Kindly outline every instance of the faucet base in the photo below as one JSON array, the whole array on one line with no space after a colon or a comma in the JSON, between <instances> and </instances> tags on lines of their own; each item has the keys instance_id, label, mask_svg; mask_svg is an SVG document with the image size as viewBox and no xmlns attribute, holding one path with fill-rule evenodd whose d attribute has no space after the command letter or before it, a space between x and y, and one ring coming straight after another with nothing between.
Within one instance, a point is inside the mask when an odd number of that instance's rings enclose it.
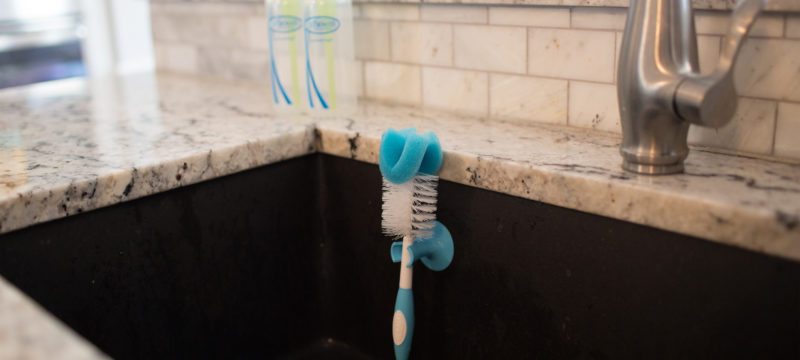
<instances>
[{"instance_id":1,"label":"faucet base","mask_svg":"<svg viewBox=\"0 0 800 360\"><path fill-rule=\"evenodd\" d=\"M623 160L622 169L639 174L652 175L663 175L679 173L683 172L684 167L682 162L673 164L660 165L636 163L625 160Z\"/></svg>"}]
</instances>

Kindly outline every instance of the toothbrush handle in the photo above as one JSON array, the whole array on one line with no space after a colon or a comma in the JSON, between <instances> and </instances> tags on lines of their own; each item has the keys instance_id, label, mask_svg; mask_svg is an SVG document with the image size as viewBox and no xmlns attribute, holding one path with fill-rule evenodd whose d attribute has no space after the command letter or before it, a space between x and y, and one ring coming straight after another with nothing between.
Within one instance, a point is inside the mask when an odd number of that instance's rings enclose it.
<instances>
[{"instance_id":1,"label":"toothbrush handle","mask_svg":"<svg viewBox=\"0 0 800 360\"><path fill-rule=\"evenodd\" d=\"M398 360L404 360L408 359L411 347L414 325L414 314L413 293L412 289L399 288L397 295L393 320L393 334L395 357Z\"/></svg>"},{"instance_id":2,"label":"toothbrush handle","mask_svg":"<svg viewBox=\"0 0 800 360\"><path fill-rule=\"evenodd\" d=\"M411 347L414 325L414 310L412 286L413 273L413 269L408 248L414 244L414 238L406 235L403 239L399 287L396 300L392 331L393 335L395 354L396 360L404 360L408 359Z\"/></svg>"}]
</instances>

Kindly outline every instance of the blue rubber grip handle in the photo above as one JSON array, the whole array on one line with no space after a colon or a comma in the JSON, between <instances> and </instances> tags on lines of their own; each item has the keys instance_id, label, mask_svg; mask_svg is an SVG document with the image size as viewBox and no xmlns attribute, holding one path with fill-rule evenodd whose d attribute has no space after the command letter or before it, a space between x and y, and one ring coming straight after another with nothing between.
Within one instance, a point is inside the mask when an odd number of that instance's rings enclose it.
<instances>
[{"instance_id":1,"label":"blue rubber grip handle","mask_svg":"<svg viewBox=\"0 0 800 360\"><path fill-rule=\"evenodd\" d=\"M410 354L414 325L414 314L413 293L412 289L407 289L399 288L397 295L393 320L393 334L395 357L398 360L407 360Z\"/></svg>"}]
</instances>

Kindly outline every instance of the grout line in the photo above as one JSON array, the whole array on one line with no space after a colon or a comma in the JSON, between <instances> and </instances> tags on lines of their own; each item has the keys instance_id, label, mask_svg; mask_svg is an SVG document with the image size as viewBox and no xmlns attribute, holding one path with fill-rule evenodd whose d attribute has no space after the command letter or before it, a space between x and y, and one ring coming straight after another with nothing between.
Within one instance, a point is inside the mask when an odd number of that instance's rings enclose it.
<instances>
[{"instance_id":1,"label":"grout line","mask_svg":"<svg viewBox=\"0 0 800 360\"><path fill-rule=\"evenodd\" d=\"M569 17L569 28L574 28L573 21L573 14L574 8L570 8L568 13Z\"/></svg>"},{"instance_id":2,"label":"grout line","mask_svg":"<svg viewBox=\"0 0 800 360\"><path fill-rule=\"evenodd\" d=\"M421 63L416 63L404 61L394 61L378 59L358 59L367 61L397 64L415 66L424 66L428 67L473 72L488 72L493 74L514 76L529 77L544 79L567 81L571 80L604 85L615 85L615 82L608 82L571 78L562 78L551 76L524 73L522 72L518 73L514 72L467 68L452 66L452 67L433 64ZM770 99L774 101L776 99Z\"/></svg>"},{"instance_id":3,"label":"grout line","mask_svg":"<svg viewBox=\"0 0 800 360\"><path fill-rule=\"evenodd\" d=\"M612 67L613 67L612 72L612 79L615 84L617 82L616 81L618 74L617 75L619 61L621 61L619 52L621 52L621 46L620 44L620 48L618 53L617 44L621 41L617 38L622 35L619 33L615 33L614 38L613 60Z\"/></svg>"},{"instance_id":4,"label":"grout line","mask_svg":"<svg viewBox=\"0 0 800 360\"><path fill-rule=\"evenodd\" d=\"M768 101L779 102L796 104L800 104L800 101L786 100L782 99L768 98L755 96L745 95L741 95L737 94L737 97L742 98L744 98L754 100Z\"/></svg>"},{"instance_id":5,"label":"grout line","mask_svg":"<svg viewBox=\"0 0 800 360\"><path fill-rule=\"evenodd\" d=\"M452 23L451 26L451 66L455 67L455 55L456 51L455 40L455 27Z\"/></svg>"},{"instance_id":6,"label":"grout line","mask_svg":"<svg viewBox=\"0 0 800 360\"><path fill-rule=\"evenodd\" d=\"M388 21L390 22L387 22L387 31L388 41L389 59L392 60L394 59L393 53L392 40L392 21Z\"/></svg>"},{"instance_id":7,"label":"grout line","mask_svg":"<svg viewBox=\"0 0 800 360\"><path fill-rule=\"evenodd\" d=\"M435 23L439 24L444 23L448 23L456 25L491 27L524 27L548 29L573 30L605 32L613 32L622 31L625 29L605 29L583 28L577 28L552 26L517 24L496 24L473 22L463 22L419 20L408 20L396 19L398 20L390 20L396 22L428 23ZM374 21L389 21L384 19L367 19Z\"/></svg>"},{"instance_id":8,"label":"grout line","mask_svg":"<svg viewBox=\"0 0 800 360\"><path fill-rule=\"evenodd\" d=\"M362 60L361 62L362 82L362 97L366 99L368 97L367 94L367 88L366 83L367 85L366 76L366 64L367 62Z\"/></svg>"},{"instance_id":9,"label":"grout line","mask_svg":"<svg viewBox=\"0 0 800 360\"><path fill-rule=\"evenodd\" d=\"M619 29L604 29L580 27L579 28L573 27L546 26L538 25L510 24L495 24L471 22L457 22L421 20L385 19L371 19L367 18L361 20L378 21L386 21L406 23L431 23L438 24L447 23L462 26L474 26L497 27L521 27L541 29L571 30L597 32L610 32L614 33L619 32L623 32L625 28ZM793 38L787 38L783 36L755 35L748 34L746 38L763 39L795 39ZM723 34L708 32L699 32L695 35L712 36L718 36L723 37L727 34ZM784 28L787 28L787 22L784 22ZM570 23L572 22L571 13L570 15Z\"/></svg>"},{"instance_id":10,"label":"grout line","mask_svg":"<svg viewBox=\"0 0 800 360\"><path fill-rule=\"evenodd\" d=\"M784 17L783 28L783 37L784 39L788 39L788 28L789 18L789 14L784 14L783 17Z\"/></svg>"},{"instance_id":11,"label":"grout line","mask_svg":"<svg viewBox=\"0 0 800 360\"><path fill-rule=\"evenodd\" d=\"M424 85L424 68L426 67L419 65L420 81L419 91L420 97L420 107L425 107Z\"/></svg>"},{"instance_id":12,"label":"grout line","mask_svg":"<svg viewBox=\"0 0 800 360\"><path fill-rule=\"evenodd\" d=\"M487 72L486 71L487 79L487 106L486 117L487 119L491 118L491 114L492 96L491 97L492 89L492 79L493 77L491 73Z\"/></svg>"},{"instance_id":13,"label":"grout line","mask_svg":"<svg viewBox=\"0 0 800 360\"><path fill-rule=\"evenodd\" d=\"M572 80L567 82L566 101L566 114L565 125L567 126L571 126L569 120L570 96L570 92Z\"/></svg>"},{"instance_id":14,"label":"grout line","mask_svg":"<svg viewBox=\"0 0 800 360\"><path fill-rule=\"evenodd\" d=\"M485 20L484 24L490 25L490 13L491 9L490 6L485 6L486 12L485 16Z\"/></svg>"},{"instance_id":15,"label":"grout line","mask_svg":"<svg viewBox=\"0 0 800 360\"><path fill-rule=\"evenodd\" d=\"M529 46L530 42L530 32L531 32L530 28L525 28L525 74L529 74L530 72L530 50Z\"/></svg>"},{"instance_id":16,"label":"grout line","mask_svg":"<svg viewBox=\"0 0 800 360\"><path fill-rule=\"evenodd\" d=\"M772 140L771 149L769 153L771 155L775 155L776 139L778 121L780 109L780 102L777 102L775 108L773 125L774 123L773 129Z\"/></svg>"}]
</instances>

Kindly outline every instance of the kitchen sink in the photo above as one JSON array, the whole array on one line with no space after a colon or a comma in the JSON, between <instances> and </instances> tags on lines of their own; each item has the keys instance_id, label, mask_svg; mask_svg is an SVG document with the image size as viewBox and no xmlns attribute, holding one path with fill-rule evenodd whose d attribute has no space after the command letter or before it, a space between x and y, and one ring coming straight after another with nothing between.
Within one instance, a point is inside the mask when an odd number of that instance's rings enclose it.
<instances>
[{"instance_id":1,"label":"kitchen sink","mask_svg":"<svg viewBox=\"0 0 800 360\"><path fill-rule=\"evenodd\" d=\"M109 355L118 359L190 358L393 359L391 324L399 270L389 257L390 239L380 234L381 178L376 165L320 154L293 159L0 235L0 274ZM411 356L415 359L509 359L730 358L800 358L800 263L657 229L444 181L439 186L439 220L448 227L455 241L455 258L449 268L437 274L419 266L414 279L416 325Z\"/></svg>"}]
</instances>

